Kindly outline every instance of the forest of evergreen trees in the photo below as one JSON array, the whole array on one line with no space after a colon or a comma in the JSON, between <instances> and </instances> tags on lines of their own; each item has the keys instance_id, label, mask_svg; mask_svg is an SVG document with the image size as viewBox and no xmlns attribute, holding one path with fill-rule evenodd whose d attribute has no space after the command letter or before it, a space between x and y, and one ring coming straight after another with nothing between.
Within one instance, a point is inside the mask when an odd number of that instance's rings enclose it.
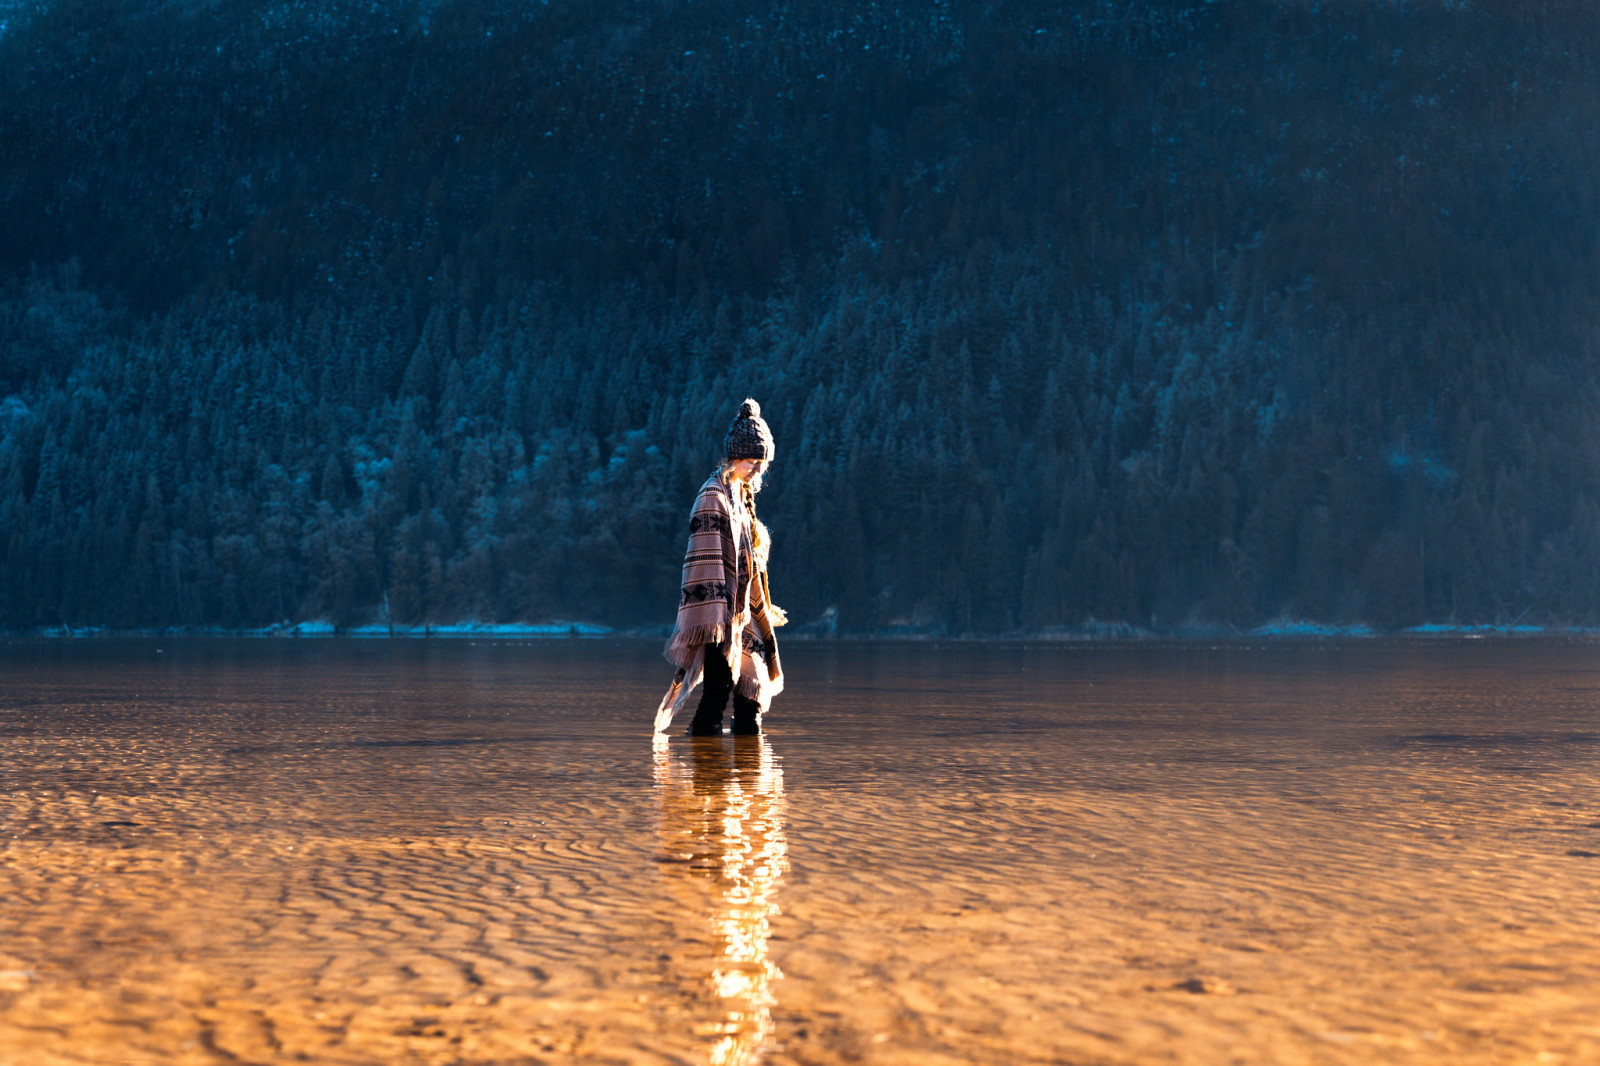
<instances>
[{"instance_id":1,"label":"forest of evergreen trees","mask_svg":"<svg viewBox=\"0 0 1600 1066\"><path fill-rule=\"evenodd\" d=\"M671 623L689 506L741 397L759 398L778 441L760 512L774 533L772 594L798 624L835 616L841 629L993 634L1116 622L1169 631L1201 623L1249 627L1283 616L1332 622L1600 624L1600 19L1572 0L937 0L900 6L868 0L434 0L373 4L336 0L53 0L0 7L0 627L576 620L629 627Z\"/></svg>"}]
</instances>

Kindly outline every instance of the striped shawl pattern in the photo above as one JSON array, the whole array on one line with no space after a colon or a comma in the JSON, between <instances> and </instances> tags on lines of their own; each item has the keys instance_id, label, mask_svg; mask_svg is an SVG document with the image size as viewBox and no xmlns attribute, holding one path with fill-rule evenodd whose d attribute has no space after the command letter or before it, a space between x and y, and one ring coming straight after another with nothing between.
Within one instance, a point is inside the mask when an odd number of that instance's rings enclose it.
<instances>
[{"instance_id":1,"label":"striped shawl pattern","mask_svg":"<svg viewBox=\"0 0 1600 1066\"><path fill-rule=\"evenodd\" d=\"M706 644L721 646L728 641L738 610L736 603L740 574L740 553L736 537L734 501L720 479L712 477L700 488L689 523L689 540L683 566L679 603L674 631L666 648L666 658L681 668L688 668L697 648Z\"/></svg>"}]
</instances>

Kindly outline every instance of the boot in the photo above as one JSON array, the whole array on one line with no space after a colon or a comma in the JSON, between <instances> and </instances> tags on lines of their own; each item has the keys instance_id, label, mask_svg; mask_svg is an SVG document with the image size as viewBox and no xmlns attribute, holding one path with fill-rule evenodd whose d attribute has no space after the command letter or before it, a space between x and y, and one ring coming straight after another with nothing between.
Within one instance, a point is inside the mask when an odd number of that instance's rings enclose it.
<instances>
[{"instance_id":1,"label":"boot","mask_svg":"<svg viewBox=\"0 0 1600 1066\"><path fill-rule=\"evenodd\" d=\"M759 723L760 709L760 702L736 693L733 698L733 709L732 734L737 735L758 735L762 732Z\"/></svg>"},{"instance_id":2,"label":"boot","mask_svg":"<svg viewBox=\"0 0 1600 1066\"><path fill-rule=\"evenodd\" d=\"M721 736L723 732L720 713L714 715L707 713L703 707L696 712L689 725L688 735L692 737L699 736Z\"/></svg>"}]
</instances>

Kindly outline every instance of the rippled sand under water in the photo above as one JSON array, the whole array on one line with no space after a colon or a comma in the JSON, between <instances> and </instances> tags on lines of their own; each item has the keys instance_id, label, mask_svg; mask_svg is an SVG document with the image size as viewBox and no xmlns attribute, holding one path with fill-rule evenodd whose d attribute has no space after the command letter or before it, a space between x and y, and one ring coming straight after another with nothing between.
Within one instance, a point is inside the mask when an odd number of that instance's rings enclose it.
<instances>
[{"instance_id":1,"label":"rippled sand under water","mask_svg":"<svg viewBox=\"0 0 1600 1066\"><path fill-rule=\"evenodd\" d=\"M1600 648L1535 644L1251 649L788 645L790 684L761 739L652 739L647 729L668 673L650 643L88 641L0 646L0 1063L280 1063L1579 1063L1600 1061Z\"/></svg>"}]
</instances>

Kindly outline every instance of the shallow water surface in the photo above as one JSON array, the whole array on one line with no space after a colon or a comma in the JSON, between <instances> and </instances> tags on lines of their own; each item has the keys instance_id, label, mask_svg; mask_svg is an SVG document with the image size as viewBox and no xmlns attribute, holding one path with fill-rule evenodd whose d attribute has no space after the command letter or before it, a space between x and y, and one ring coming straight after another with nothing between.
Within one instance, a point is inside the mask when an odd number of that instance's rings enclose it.
<instances>
[{"instance_id":1,"label":"shallow water surface","mask_svg":"<svg viewBox=\"0 0 1600 1066\"><path fill-rule=\"evenodd\" d=\"M670 673L649 642L91 641L0 644L0 1063L1030 1063L1461 1063L1600 1062L1600 648L1533 644L1245 648L787 644L788 683L760 738L651 738L650 720Z\"/></svg>"}]
</instances>

